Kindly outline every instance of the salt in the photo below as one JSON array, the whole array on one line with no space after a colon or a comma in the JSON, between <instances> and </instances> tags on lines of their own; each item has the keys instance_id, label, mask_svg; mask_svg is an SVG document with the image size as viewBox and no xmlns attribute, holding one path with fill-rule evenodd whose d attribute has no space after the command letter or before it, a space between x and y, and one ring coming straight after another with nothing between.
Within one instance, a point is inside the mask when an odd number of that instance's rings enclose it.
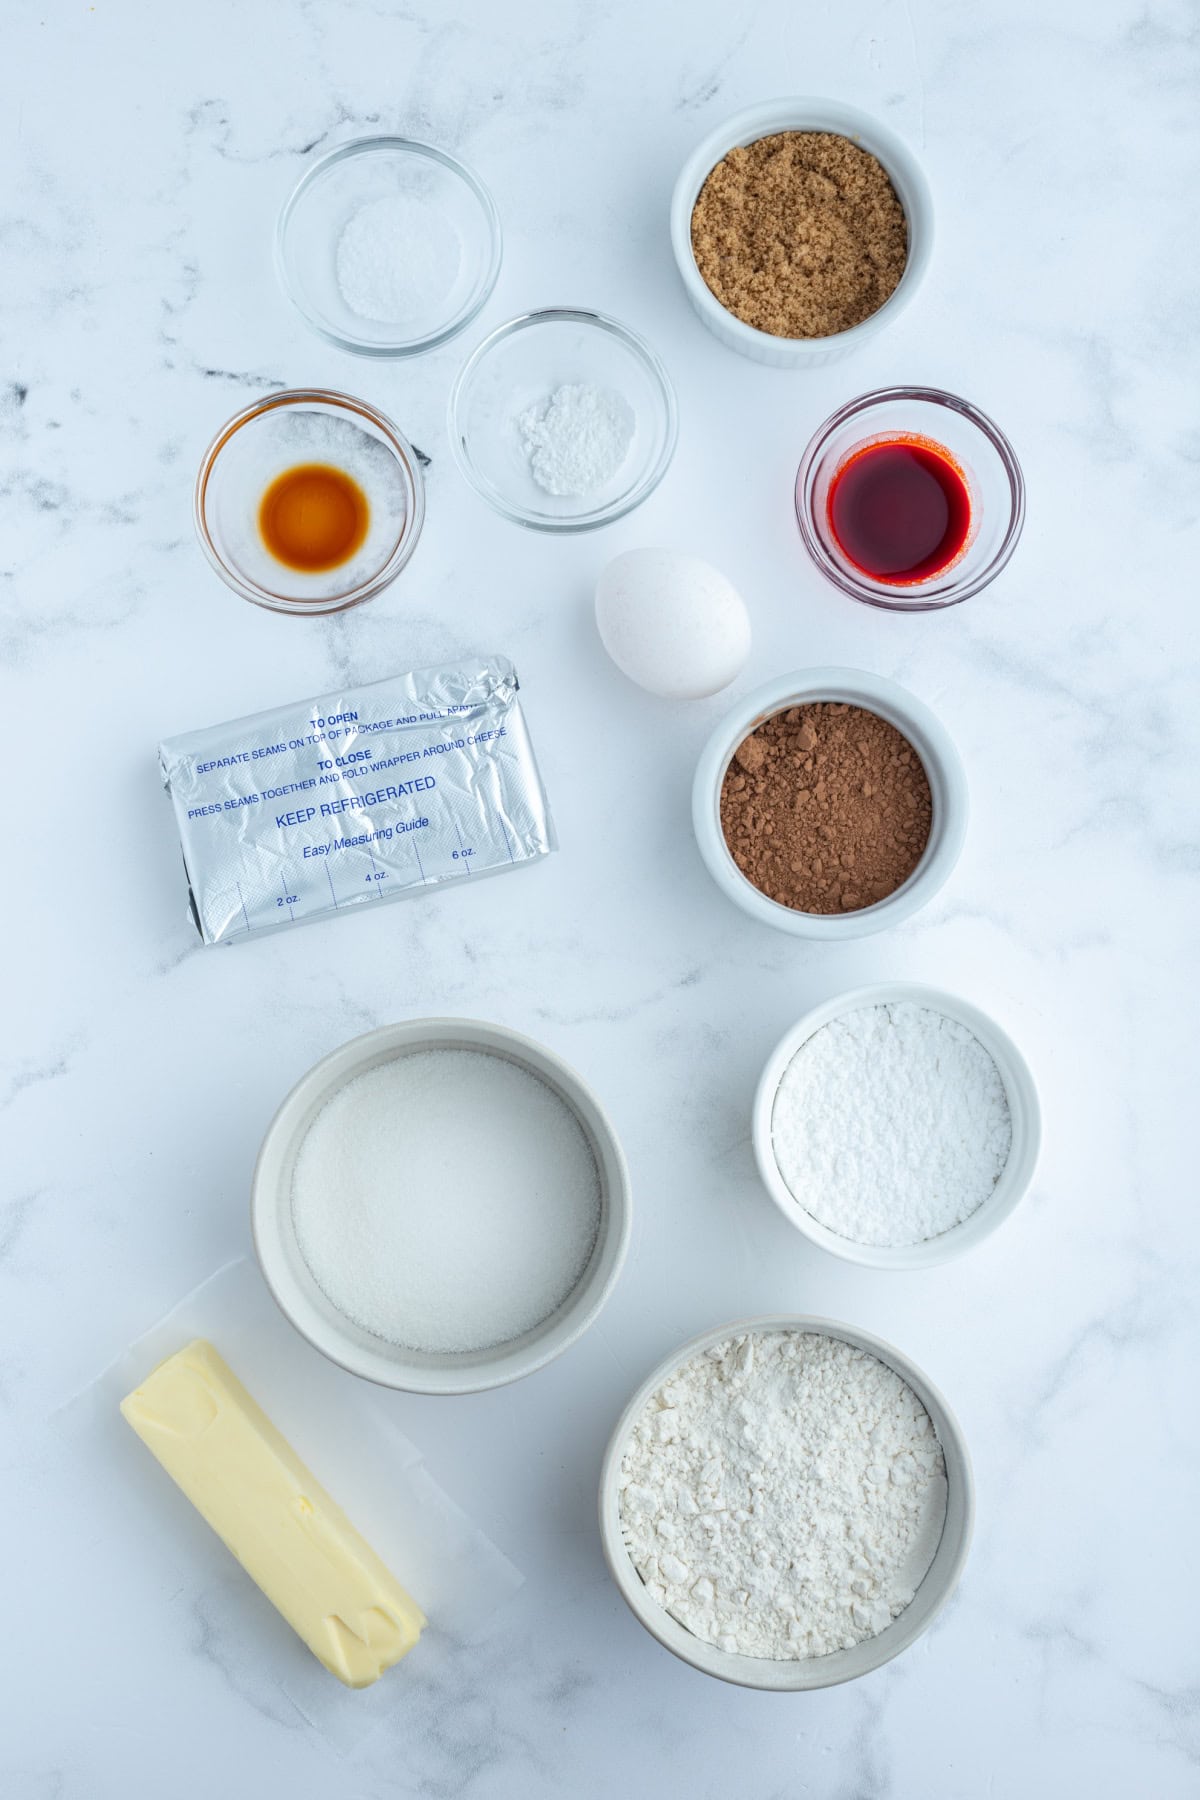
<instances>
[{"instance_id":1,"label":"salt","mask_svg":"<svg viewBox=\"0 0 1200 1800\"><path fill-rule=\"evenodd\" d=\"M366 203L354 213L340 235L336 255L336 277L343 301L358 316L382 323L435 324L433 317L451 291L461 266L462 243L452 223L432 205L407 194L390 194Z\"/></svg>"},{"instance_id":2,"label":"salt","mask_svg":"<svg viewBox=\"0 0 1200 1800\"><path fill-rule=\"evenodd\" d=\"M897 1248L935 1238L972 1215L992 1193L1008 1159L1012 1137L1011 1113L1003 1081L990 1053L967 1027L935 1010L908 1002L855 1009L821 1028L799 1049L779 1083L772 1114L772 1145L779 1170L791 1194L820 1223L843 1238L866 1245Z\"/></svg>"},{"instance_id":3,"label":"salt","mask_svg":"<svg viewBox=\"0 0 1200 1800\"><path fill-rule=\"evenodd\" d=\"M575 1114L549 1086L523 1067L485 1051L440 1049L408 1053L378 1065L347 1083L320 1110L300 1145L293 1176L292 1211L299 1249L317 1284L337 1309L369 1333L405 1348L442 1353L479 1351L517 1338L549 1317L574 1289L592 1254L600 1223L600 1179L590 1144Z\"/></svg>"}]
</instances>

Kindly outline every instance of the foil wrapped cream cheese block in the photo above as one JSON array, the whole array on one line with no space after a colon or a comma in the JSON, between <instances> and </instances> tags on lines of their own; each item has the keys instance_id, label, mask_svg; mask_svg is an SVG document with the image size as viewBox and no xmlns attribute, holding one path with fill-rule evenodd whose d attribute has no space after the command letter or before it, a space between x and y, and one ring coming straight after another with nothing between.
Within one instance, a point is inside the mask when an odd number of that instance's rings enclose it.
<instances>
[{"instance_id":1,"label":"foil wrapped cream cheese block","mask_svg":"<svg viewBox=\"0 0 1200 1800\"><path fill-rule=\"evenodd\" d=\"M174 806L196 924L206 944L222 943L367 906L454 881L471 881L537 860L556 848L552 820L518 698L517 672L504 656L477 656L299 702L169 739L158 747L163 778Z\"/></svg>"},{"instance_id":2,"label":"foil wrapped cream cheese block","mask_svg":"<svg viewBox=\"0 0 1200 1800\"><path fill-rule=\"evenodd\" d=\"M324 1666L350 1688L367 1687L414 1646L426 1621L419 1608L279 1433L210 1343L197 1339L165 1361L120 1404L123 1416L243 1567Z\"/></svg>"}]
</instances>

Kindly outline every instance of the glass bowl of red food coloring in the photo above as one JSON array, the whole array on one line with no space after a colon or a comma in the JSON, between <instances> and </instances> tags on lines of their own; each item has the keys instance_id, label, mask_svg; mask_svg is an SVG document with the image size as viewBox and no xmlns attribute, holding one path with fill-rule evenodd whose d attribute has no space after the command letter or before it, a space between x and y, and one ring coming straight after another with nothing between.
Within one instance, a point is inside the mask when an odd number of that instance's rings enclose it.
<instances>
[{"instance_id":1,"label":"glass bowl of red food coloring","mask_svg":"<svg viewBox=\"0 0 1200 1800\"><path fill-rule=\"evenodd\" d=\"M931 388L895 387L871 392L847 403L822 425L806 449L796 478L795 505L801 535L812 559L827 578L851 597L881 608L899 611L930 611L961 602L987 586L1009 562L1024 522L1024 481L1014 450L1002 431L978 408L950 393Z\"/></svg>"}]
</instances>

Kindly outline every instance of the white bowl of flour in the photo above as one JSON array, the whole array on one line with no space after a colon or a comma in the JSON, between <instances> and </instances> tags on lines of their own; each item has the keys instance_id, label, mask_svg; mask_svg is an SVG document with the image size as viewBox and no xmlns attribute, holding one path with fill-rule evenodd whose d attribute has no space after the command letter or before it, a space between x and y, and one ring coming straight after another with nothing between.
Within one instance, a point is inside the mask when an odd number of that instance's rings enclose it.
<instances>
[{"instance_id":1,"label":"white bowl of flour","mask_svg":"<svg viewBox=\"0 0 1200 1800\"><path fill-rule=\"evenodd\" d=\"M752 1140L762 1182L788 1221L826 1251L876 1269L918 1269L937 1265L976 1246L1011 1214L1032 1182L1041 1142L1040 1106L1030 1068L1010 1037L980 1009L957 996L921 984L890 981L841 994L804 1015L776 1046L760 1078L752 1113Z\"/></svg>"},{"instance_id":2,"label":"white bowl of flour","mask_svg":"<svg viewBox=\"0 0 1200 1800\"><path fill-rule=\"evenodd\" d=\"M534 1371L567 1349L595 1319L617 1280L630 1234L630 1196L626 1162L606 1113L576 1073L543 1046L504 1027L470 1019L425 1018L380 1028L348 1042L315 1065L287 1096L267 1131L253 1176L252 1225L256 1253L267 1287L290 1322L322 1353L351 1372L405 1391L441 1394L468 1393L502 1385Z\"/></svg>"},{"instance_id":3,"label":"white bowl of flour","mask_svg":"<svg viewBox=\"0 0 1200 1800\"><path fill-rule=\"evenodd\" d=\"M922 1372L895 1348L865 1331L818 1317L784 1315L736 1321L694 1338L653 1369L625 1407L608 1446L601 1475L600 1524L606 1560L622 1596L647 1631L685 1663L728 1682L771 1691L795 1691L836 1685L868 1673L902 1652L930 1625L956 1586L969 1547L974 1509L972 1469L962 1432L941 1395Z\"/></svg>"}]
</instances>

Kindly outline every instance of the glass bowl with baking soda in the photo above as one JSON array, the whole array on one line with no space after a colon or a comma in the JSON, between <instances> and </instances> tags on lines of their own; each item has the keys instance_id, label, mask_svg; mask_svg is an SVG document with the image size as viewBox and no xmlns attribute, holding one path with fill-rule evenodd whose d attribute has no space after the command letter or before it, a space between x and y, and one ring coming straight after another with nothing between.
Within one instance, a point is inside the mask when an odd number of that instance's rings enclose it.
<instances>
[{"instance_id":1,"label":"glass bowl with baking soda","mask_svg":"<svg viewBox=\"0 0 1200 1800\"><path fill-rule=\"evenodd\" d=\"M656 352L635 332L611 317L582 309L550 308L518 316L492 332L473 352L456 379L449 401L449 430L454 454L466 479L498 513L518 524L540 531L578 532L607 524L633 510L657 487L671 461L677 437L677 411L673 385Z\"/></svg>"},{"instance_id":2,"label":"glass bowl with baking soda","mask_svg":"<svg viewBox=\"0 0 1200 1800\"><path fill-rule=\"evenodd\" d=\"M273 393L236 414L219 431L202 458L194 495L194 518L200 543L214 570L242 597L273 611L302 614L338 612L374 597L406 567L420 535L424 514L423 486L417 453L391 420L368 403L330 390L300 389Z\"/></svg>"},{"instance_id":3,"label":"glass bowl with baking soda","mask_svg":"<svg viewBox=\"0 0 1200 1800\"><path fill-rule=\"evenodd\" d=\"M356 354L388 359L416 354L445 342L477 316L496 283L502 252L500 220L492 197L478 177L460 161L433 146L399 137L381 136L352 141L327 153L307 171L282 209L275 237L276 269L282 288L307 324L327 341Z\"/></svg>"},{"instance_id":4,"label":"glass bowl with baking soda","mask_svg":"<svg viewBox=\"0 0 1200 1800\"><path fill-rule=\"evenodd\" d=\"M857 600L891 611L924 612L956 604L981 591L1004 569L1016 548L1024 522L1024 482L1016 454L1002 430L978 408L958 396L933 388L895 387L871 392L847 403L825 422L806 448L796 478L795 505L801 537L816 566L832 583Z\"/></svg>"}]
</instances>

